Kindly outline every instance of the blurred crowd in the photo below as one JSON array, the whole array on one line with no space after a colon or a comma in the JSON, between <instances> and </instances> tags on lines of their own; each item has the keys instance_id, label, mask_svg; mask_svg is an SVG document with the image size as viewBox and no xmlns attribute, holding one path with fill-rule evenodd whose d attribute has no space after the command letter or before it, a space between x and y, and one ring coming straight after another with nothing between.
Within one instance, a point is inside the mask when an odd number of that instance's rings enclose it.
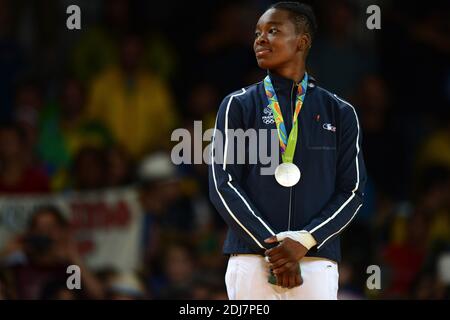
<instances>
[{"instance_id":1,"label":"blurred crowd","mask_svg":"<svg viewBox=\"0 0 450 320\"><path fill-rule=\"evenodd\" d=\"M130 186L137 189L144 214L141 267L133 273L121 273L113 269L91 270L84 264L70 233L70 223L55 206L37 208L26 231L2 246L0 254L0 299L226 299L224 276L227 258L220 254L226 227L208 200L206 164L173 166L170 159L172 131L178 127L193 131L193 121L202 120L204 130L214 126L215 113L225 94L263 79L264 71L257 68L252 48L255 22L271 1L156 2L140 0L41 0L0 0L0 196L67 193L73 191L89 191ZM307 64L309 73L317 79L319 85L351 101L358 111L363 132L363 150L369 177L364 208L343 236L343 260L340 266L340 299L448 299L450 295L450 37L450 13L448 1L437 1L427 6L376 1L319 0L311 1L319 21L319 33L313 44ZM80 265L84 290L67 290L65 267L70 264ZM382 8L381 30L366 29L366 6L376 3ZM81 7L81 30L67 30L66 9L72 3ZM366 268L371 265L381 266L381 290L368 290Z\"/></svg>"}]
</instances>

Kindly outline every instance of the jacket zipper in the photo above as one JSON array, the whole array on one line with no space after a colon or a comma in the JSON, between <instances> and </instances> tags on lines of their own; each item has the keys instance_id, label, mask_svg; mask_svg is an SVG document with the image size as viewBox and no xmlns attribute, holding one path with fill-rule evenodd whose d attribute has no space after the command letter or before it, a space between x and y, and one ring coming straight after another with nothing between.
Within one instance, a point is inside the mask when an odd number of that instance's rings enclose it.
<instances>
[{"instance_id":1,"label":"jacket zipper","mask_svg":"<svg viewBox=\"0 0 450 320\"><path fill-rule=\"evenodd\" d=\"M292 198L293 190L294 186L290 187L289 206L288 226L288 229L286 230L290 231L291 225L291 217L293 209L292 208ZM291 131L293 128L293 114L294 116L293 102L292 98L295 86L295 82L293 82L293 83L290 96L291 116Z\"/></svg>"}]
</instances>

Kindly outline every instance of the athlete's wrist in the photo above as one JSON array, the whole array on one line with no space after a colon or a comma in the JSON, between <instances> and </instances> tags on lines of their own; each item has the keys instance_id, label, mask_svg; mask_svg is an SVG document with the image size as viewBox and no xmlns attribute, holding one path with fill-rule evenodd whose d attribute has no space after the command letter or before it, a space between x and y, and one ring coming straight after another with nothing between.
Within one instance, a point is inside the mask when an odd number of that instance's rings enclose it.
<instances>
[{"instance_id":1,"label":"athlete's wrist","mask_svg":"<svg viewBox=\"0 0 450 320\"><path fill-rule=\"evenodd\" d=\"M317 245L317 241L314 238L309 232L305 230L300 230L302 231L287 231L279 233L276 235L278 241L282 241L286 238L289 238L293 240L298 242L308 250L309 250L316 245Z\"/></svg>"}]
</instances>

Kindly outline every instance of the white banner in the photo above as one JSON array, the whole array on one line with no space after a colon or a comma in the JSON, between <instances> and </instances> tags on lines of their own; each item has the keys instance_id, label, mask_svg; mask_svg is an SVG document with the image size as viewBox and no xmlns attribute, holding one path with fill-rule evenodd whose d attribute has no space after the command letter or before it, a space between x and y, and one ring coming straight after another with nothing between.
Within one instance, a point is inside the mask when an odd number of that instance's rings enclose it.
<instances>
[{"instance_id":1,"label":"white banner","mask_svg":"<svg viewBox=\"0 0 450 320\"><path fill-rule=\"evenodd\" d=\"M68 219L72 227L79 251L82 255L87 265L93 269L112 267L120 271L132 271L139 267L139 263L141 251L140 246L142 231L142 210L138 200L138 193L133 189L122 189L83 193L70 193L51 196L13 197L0 197L0 251L11 238L25 231L29 218L35 209L42 205L56 205Z\"/></svg>"}]
</instances>

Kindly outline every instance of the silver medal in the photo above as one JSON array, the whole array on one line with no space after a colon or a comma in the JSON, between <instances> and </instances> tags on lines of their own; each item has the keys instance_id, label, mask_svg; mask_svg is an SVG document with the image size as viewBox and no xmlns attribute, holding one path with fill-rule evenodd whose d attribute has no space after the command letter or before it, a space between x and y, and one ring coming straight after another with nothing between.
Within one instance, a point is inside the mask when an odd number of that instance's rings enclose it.
<instances>
[{"instance_id":1,"label":"silver medal","mask_svg":"<svg viewBox=\"0 0 450 320\"><path fill-rule=\"evenodd\" d=\"M291 187L298 183L299 179L300 181L301 174L299 169L295 164L291 163L282 163L276 168L275 173L275 178L277 182L281 185L285 187Z\"/></svg>"}]
</instances>

